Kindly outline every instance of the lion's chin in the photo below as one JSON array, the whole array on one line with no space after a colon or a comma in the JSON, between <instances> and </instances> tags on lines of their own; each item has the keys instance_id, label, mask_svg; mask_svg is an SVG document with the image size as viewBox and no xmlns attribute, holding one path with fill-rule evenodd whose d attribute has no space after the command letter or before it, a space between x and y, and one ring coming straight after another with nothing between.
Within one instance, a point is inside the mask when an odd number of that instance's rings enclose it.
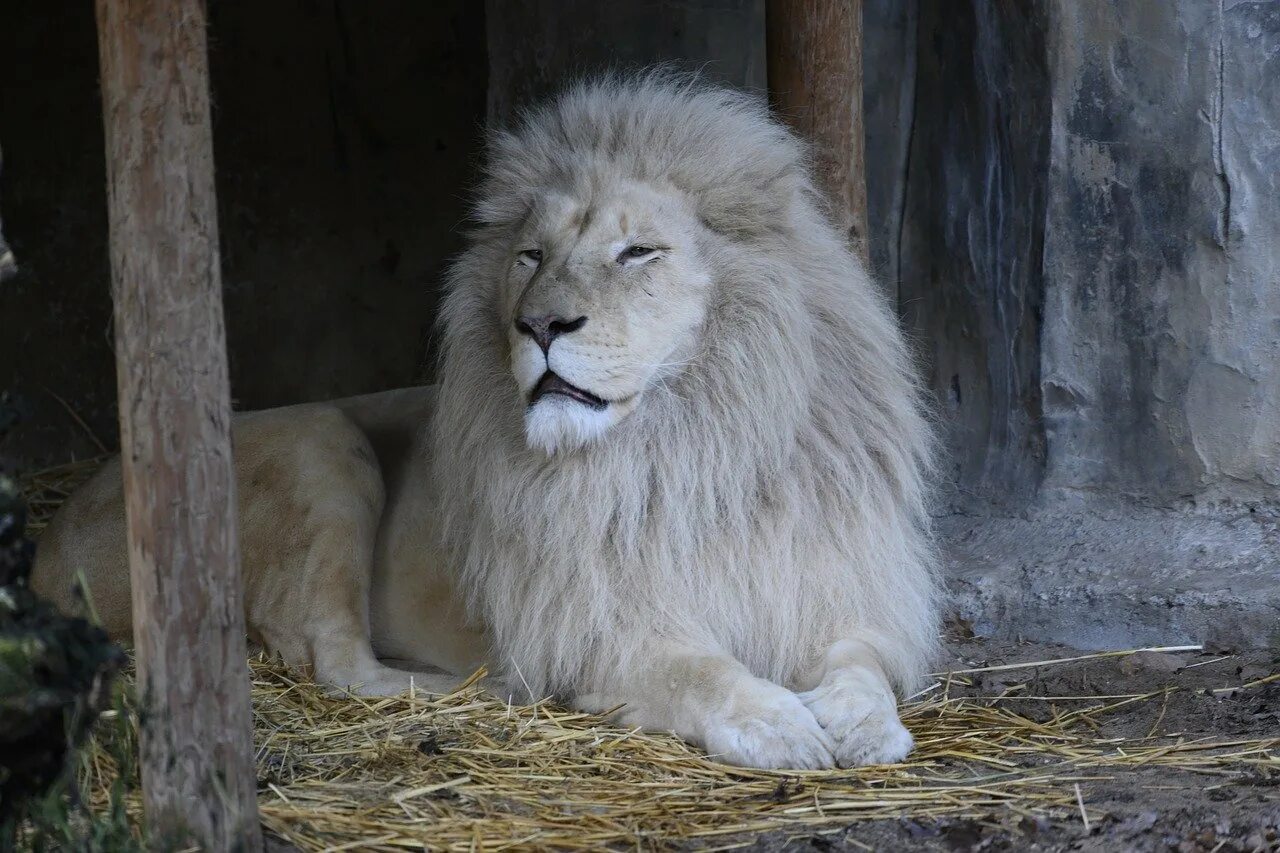
<instances>
[{"instance_id":1,"label":"lion's chin","mask_svg":"<svg viewBox=\"0 0 1280 853\"><path fill-rule=\"evenodd\" d=\"M604 408L591 407L564 395L554 394L543 396L525 411L525 432L527 444L531 449L540 450L550 455L577 450L601 438L617 421L622 413L619 406L609 405Z\"/></svg>"}]
</instances>

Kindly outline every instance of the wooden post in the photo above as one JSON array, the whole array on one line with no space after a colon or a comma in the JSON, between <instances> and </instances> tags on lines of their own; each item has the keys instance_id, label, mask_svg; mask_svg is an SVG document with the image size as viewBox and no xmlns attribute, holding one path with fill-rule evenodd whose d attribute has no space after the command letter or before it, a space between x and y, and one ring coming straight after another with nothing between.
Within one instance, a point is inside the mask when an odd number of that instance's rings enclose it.
<instances>
[{"instance_id":1,"label":"wooden post","mask_svg":"<svg viewBox=\"0 0 1280 853\"><path fill-rule=\"evenodd\" d=\"M218 250L204 0L96 0L107 159L110 238L122 452L140 708L140 763L148 831L162 850L184 836L208 851L258 851L262 843L258 820L229 425L230 411Z\"/></svg>"},{"instance_id":2,"label":"wooden post","mask_svg":"<svg viewBox=\"0 0 1280 853\"><path fill-rule=\"evenodd\" d=\"M868 256L862 81L862 0L767 0L766 13L768 84L773 105L781 117L814 146L819 174L834 205L835 219L865 262Z\"/></svg>"}]
</instances>

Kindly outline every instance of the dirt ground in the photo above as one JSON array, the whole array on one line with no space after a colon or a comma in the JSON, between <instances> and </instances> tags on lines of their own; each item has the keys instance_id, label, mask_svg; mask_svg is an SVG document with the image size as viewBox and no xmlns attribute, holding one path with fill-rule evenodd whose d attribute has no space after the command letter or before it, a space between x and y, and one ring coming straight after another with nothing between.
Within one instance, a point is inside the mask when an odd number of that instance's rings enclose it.
<instances>
[{"instance_id":1,"label":"dirt ground","mask_svg":"<svg viewBox=\"0 0 1280 853\"><path fill-rule=\"evenodd\" d=\"M1081 784L1081 798L1088 809L1090 825L1087 831L1079 811L1037 818L998 812L978 820L884 821L861 823L830 834L800 836L779 833L758 838L753 849L799 851L911 850L928 851L1174 851L1184 853L1280 850L1280 768L1225 774L1160 769L1108 770ZM1144 701L1100 716L1101 736L1138 737L1151 733L1180 734L1187 740L1280 737L1280 681L1233 693L1212 691L1253 681L1280 671L1280 652L1237 652L1210 649L1199 653L1153 653L973 676L974 685L951 693L990 696L1012 688L1026 695L1071 697L1147 693L1174 685L1184 688L1161 700ZM1083 653L1056 645L959 639L949 642L951 665L957 669L1076 656ZM1047 713L1045 702L1013 702L1020 712L1033 718Z\"/></svg>"}]
</instances>

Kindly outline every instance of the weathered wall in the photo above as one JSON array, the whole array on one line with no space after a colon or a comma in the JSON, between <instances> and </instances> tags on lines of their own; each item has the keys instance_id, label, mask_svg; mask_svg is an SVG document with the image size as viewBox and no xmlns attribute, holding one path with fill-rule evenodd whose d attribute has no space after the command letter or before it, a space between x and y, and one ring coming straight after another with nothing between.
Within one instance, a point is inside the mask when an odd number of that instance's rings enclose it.
<instances>
[{"instance_id":1,"label":"weathered wall","mask_svg":"<svg viewBox=\"0 0 1280 853\"><path fill-rule=\"evenodd\" d=\"M223 267L233 397L240 408L256 408L404 385L422 377L440 272L460 243L458 234L484 119L486 66L482 7L470 0L324 3L285 0L264 4L213 2L210 44ZM116 443L104 189L103 134L97 82L97 48L91 4L55 4L34 13L5 17L5 48L0 53L0 140L5 156L3 195L6 234L22 264L22 273L0 289L0 388L16 388L30 404L32 414L7 449L30 467L95 452L84 431L52 395L61 396L107 445Z\"/></svg>"},{"instance_id":2,"label":"weathered wall","mask_svg":"<svg viewBox=\"0 0 1280 853\"><path fill-rule=\"evenodd\" d=\"M910 46L904 27L915 20L915 62L886 57L910 74L867 76L885 107L870 132L868 183L889 177L893 185L872 190L872 213L883 224L876 259L895 280L904 316L922 348L948 433L954 492L939 525L950 554L954 606L983 633L1030 634L1086 646L1205 640L1236 646L1280 641L1280 2L1180 2L895 3L873 0L868 21L886 21L885 36ZM885 132L885 115L909 116L905 160L900 133Z\"/></svg>"},{"instance_id":3,"label":"weathered wall","mask_svg":"<svg viewBox=\"0 0 1280 853\"><path fill-rule=\"evenodd\" d=\"M917 2L864 2L864 34L863 47L865 164L867 171L869 250L870 267L879 282L896 296L900 279L899 249L904 213L906 181L915 116L918 56L919 7Z\"/></svg>"},{"instance_id":4,"label":"weathered wall","mask_svg":"<svg viewBox=\"0 0 1280 853\"><path fill-rule=\"evenodd\" d=\"M971 510L1012 505L1075 506L1117 501L1169 507L1220 502L1276 502L1280 485L1280 2L1227 2L931 3L870 0L868 44L890 45L868 53L869 166L876 266L897 288L904 316L919 340L948 429L956 503Z\"/></svg>"},{"instance_id":5,"label":"weathered wall","mask_svg":"<svg viewBox=\"0 0 1280 853\"><path fill-rule=\"evenodd\" d=\"M1053 5L1053 152L1044 267L1049 289L1043 363L1050 454L1046 486L1053 491L1114 491L1164 505L1187 497L1249 501L1276 499L1280 480L1280 2L1176 3L1086 3Z\"/></svg>"},{"instance_id":6,"label":"weathered wall","mask_svg":"<svg viewBox=\"0 0 1280 853\"><path fill-rule=\"evenodd\" d=\"M901 171L883 167L868 175L896 175L902 204L897 231L886 235L895 263L897 291L905 322L915 335L946 423L952 479L968 496L1006 501L1024 500L1038 488L1046 450L1040 400L1040 340L1044 283L1041 265L1051 109L1043 4L1031 2L996 6L926 3L919 6L912 128L903 154L899 135L879 134L876 160L906 158ZM892 214L879 210L878 219L889 220Z\"/></svg>"}]
</instances>

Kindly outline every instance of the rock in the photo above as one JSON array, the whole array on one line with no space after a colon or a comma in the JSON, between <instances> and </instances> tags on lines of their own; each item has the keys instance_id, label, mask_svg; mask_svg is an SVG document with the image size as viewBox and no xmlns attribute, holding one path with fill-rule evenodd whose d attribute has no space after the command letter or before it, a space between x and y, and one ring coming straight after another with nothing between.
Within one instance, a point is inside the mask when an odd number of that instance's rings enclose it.
<instances>
[{"instance_id":1,"label":"rock","mask_svg":"<svg viewBox=\"0 0 1280 853\"><path fill-rule=\"evenodd\" d=\"M1119 669L1126 675L1132 675L1145 672L1150 673L1175 673L1187 664L1185 658L1170 653L1148 652L1143 651L1120 658Z\"/></svg>"}]
</instances>

